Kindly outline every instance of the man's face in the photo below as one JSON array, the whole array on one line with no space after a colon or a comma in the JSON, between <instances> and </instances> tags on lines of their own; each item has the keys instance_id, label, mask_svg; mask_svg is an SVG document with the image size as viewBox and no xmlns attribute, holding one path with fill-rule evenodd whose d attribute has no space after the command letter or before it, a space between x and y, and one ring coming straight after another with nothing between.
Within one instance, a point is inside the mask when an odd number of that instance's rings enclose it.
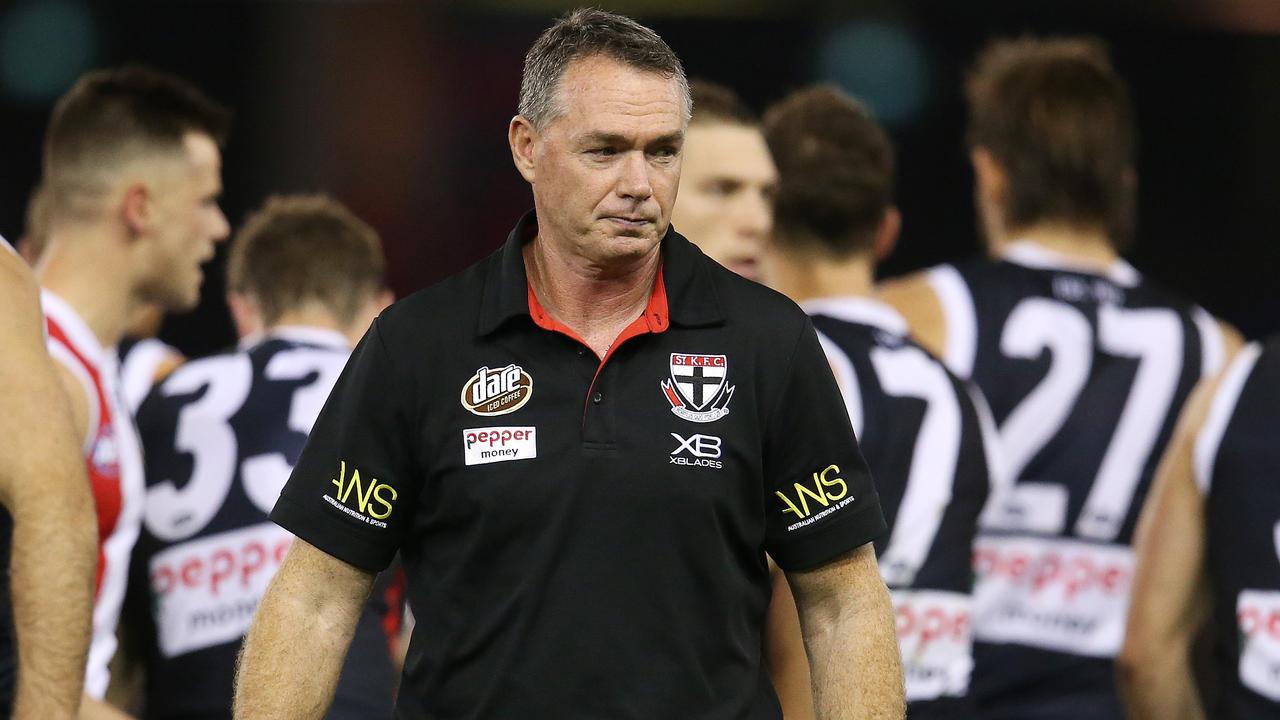
<instances>
[{"instance_id":1,"label":"man's face","mask_svg":"<svg viewBox=\"0 0 1280 720\"><path fill-rule=\"evenodd\" d=\"M601 55L571 61L563 76L558 92L562 113L532 135L533 171L526 174L533 186L541 233L592 265L606 267L650 254L667 231L679 181L685 124L683 100L676 80L636 69Z\"/></svg>"},{"instance_id":2,"label":"man's face","mask_svg":"<svg viewBox=\"0 0 1280 720\"><path fill-rule=\"evenodd\" d=\"M709 257L748 279L758 280L760 258L773 225L773 204L777 183L777 171L760 130L754 127L711 120L692 124L687 133L680 191L673 219L679 231L702 249Z\"/></svg>"},{"instance_id":3,"label":"man's face","mask_svg":"<svg viewBox=\"0 0 1280 720\"><path fill-rule=\"evenodd\" d=\"M146 276L141 279L140 294L144 300L155 303L168 311L190 310L198 303L203 276L201 265L213 257L215 243L225 239L230 227L217 202L221 192L220 153L215 142L208 135L189 133L184 139L184 154L175 162L168 162L160 175L164 181L153 184L154 221L149 244Z\"/></svg>"}]
</instances>

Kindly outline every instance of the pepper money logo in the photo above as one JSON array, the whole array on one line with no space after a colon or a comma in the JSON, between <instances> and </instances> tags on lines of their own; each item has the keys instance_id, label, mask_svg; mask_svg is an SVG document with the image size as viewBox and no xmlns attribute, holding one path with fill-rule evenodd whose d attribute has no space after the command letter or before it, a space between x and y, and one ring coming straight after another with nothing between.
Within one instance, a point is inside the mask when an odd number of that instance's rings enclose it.
<instances>
[{"instance_id":1,"label":"pepper money logo","mask_svg":"<svg viewBox=\"0 0 1280 720\"><path fill-rule=\"evenodd\" d=\"M729 413L728 405L736 387L727 384L727 356L672 353L670 357L670 377L660 383L661 388L671 406L672 412L680 418L694 422L707 423L720 419Z\"/></svg>"},{"instance_id":2,"label":"pepper money logo","mask_svg":"<svg viewBox=\"0 0 1280 720\"><path fill-rule=\"evenodd\" d=\"M374 478L369 478L367 483L362 481L359 470L354 468L349 478L345 461L340 461L340 475L330 480L337 490L331 495L325 494L324 499L334 507L345 514L375 527L387 528L386 520L392 512L398 493L395 488Z\"/></svg>"},{"instance_id":3,"label":"pepper money logo","mask_svg":"<svg viewBox=\"0 0 1280 720\"><path fill-rule=\"evenodd\" d=\"M466 382L461 393L461 403L471 413L481 416L495 416L507 414L518 410L526 404L532 395L533 383L532 377L519 365L511 364L503 368L493 369L482 367Z\"/></svg>"}]
</instances>

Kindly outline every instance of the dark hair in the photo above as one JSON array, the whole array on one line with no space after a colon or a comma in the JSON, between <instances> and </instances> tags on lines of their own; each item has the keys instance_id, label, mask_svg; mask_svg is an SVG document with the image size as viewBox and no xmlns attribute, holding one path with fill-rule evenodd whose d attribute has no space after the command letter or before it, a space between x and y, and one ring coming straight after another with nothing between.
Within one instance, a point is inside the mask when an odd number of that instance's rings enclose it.
<instances>
[{"instance_id":1,"label":"dark hair","mask_svg":"<svg viewBox=\"0 0 1280 720\"><path fill-rule=\"evenodd\" d=\"M64 209L69 195L102 190L100 176L146 153L181 151L184 136L190 132L206 134L219 144L224 143L230 120L228 110L179 77L142 66L125 67L93 71L82 76L54 107L44 144L44 182L54 208Z\"/></svg>"},{"instance_id":2,"label":"dark hair","mask_svg":"<svg viewBox=\"0 0 1280 720\"><path fill-rule=\"evenodd\" d=\"M688 82L680 60L667 44L652 30L627 17L594 8L578 8L564 15L540 35L525 57L519 101L519 111L534 127L541 128L560 114L558 91L560 82L567 67L573 60L602 54L634 68L657 73L678 82L684 102L685 119L689 118L690 106Z\"/></svg>"},{"instance_id":3,"label":"dark hair","mask_svg":"<svg viewBox=\"0 0 1280 720\"><path fill-rule=\"evenodd\" d=\"M250 296L257 301L267 324L275 323L284 313L310 302L318 303L328 308L341 323L348 324L355 320L363 304L383 287L385 263L379 238L375 230L334 199L324 195L271 196L246 222L231 245L227 269L228 290Z\"/></svg>"},{"instance_id":4,"label":"dark hair","mask_svg":"<svg viewBox=\"0 0 1280 720\"><path fill-rule=\"evenodd\" d=\"M978 56L965 85L969 108L969 144L988 150L1010 175L1004 223L1014 229L1047 220L1102 227L1112 234L1113 242L1127 237L1132 218L1134 188L1131 176L1137 139L1128 88L1111 65L1105 44L1092 38L1041 39L1025 38L993 42Z\"/></svg>"},{"instance_id":5,"label":"dark hair","mask_svg":"<svg viewBox=\"0 0 1280 720\"><path fill-rule=\"evenodd\" d=\"M734 90L724 85L700 79L693 79L689 84L693 110L691 122L719 122L754 127L760 124L759 116L744 103Z\"/></svg>"},{"instance_id":6,"label":"dark hair","mask_svg":"<svg viewBox=\"0 0 1280 720\"><path fill-rule=\"evenodd\" d=\"M893 150L889 139L862 104L834 87L823 86L797 90L768 109L764 119L764 133L779 172L779 189L774 216L777 239L784 243L816 243L835 256L844 256L870 248L876 231L893 201L894 169Z\"/></svg>"}]
</instances>

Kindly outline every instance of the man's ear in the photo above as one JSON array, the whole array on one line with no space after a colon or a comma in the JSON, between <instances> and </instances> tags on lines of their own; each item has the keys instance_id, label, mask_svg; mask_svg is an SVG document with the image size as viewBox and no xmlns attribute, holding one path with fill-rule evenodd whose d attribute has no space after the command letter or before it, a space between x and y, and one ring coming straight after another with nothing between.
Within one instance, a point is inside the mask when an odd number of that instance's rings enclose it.
<instances>
[{"instance_id":1,"label":"man's ear","mask_svg":"<svg viewBox=\"0 0 1280 720\"><path fill-rule=\"evenodd\" d=\"M981 199L989 203L1003 204L1006 194L1008 179L1008 174L1005 168L990 151L983 147L978 146L971 149L970 155L975 177L975 185Z\"/></svg>"},{"instance_id":2,"label":"man's ear","mask_svg":"<svg viewBox=\"0 0 1280 720\"><path fill-rule=\"evenodd\" d=\"M508 136L510 148L515 166L525 180L530 183L534 183L536 176L536 164L534 156L534 146L540 139L539 134L530 121L521 115L517 115L510 121Z\"/></svg>"},{"instance_id":3,"label":"man's ear","mask_svg":"<svg viewBox=\"0 0 1280 720\"><path fill-rule=\"evenodd\" d=\"M149 188L143 182L133 182L126 187L121 199L119 209L121 220L132 238L145 233L152 225L154 212Z\"/></svg>"},{"instance_id":4,"label":"man's ear","mask_svg":"<svg viewBox=\"0 0 1280 720\"><path fill-rule=\"evenodd\" d=\"M900 234L902 221L900 212L896 206L890 206L885 212L874 239L874 256L877 262L887 259L892 253L896 246Z\"/></svg>"},{"instance_id":5,"label":"man's ear","mask_svg":"<svg viewBox=\"0 0 1280 720\"><path fill-rule=\"evenodd\" d=\"M230 290L226 295L226 300L234 322L238 337L242 338L265 330L260 310L257 303L252 297Z\"/></svg>"}]
</instances>

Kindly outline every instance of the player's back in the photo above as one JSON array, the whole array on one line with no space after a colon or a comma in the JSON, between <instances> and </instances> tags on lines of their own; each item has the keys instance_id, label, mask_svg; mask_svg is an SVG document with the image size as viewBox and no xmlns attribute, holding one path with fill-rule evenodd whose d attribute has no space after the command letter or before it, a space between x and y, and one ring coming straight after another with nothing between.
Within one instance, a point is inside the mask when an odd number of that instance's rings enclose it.
<instances>
[{"instance_id":1,"label":"player's back","mask_svg":"<svg viewBox=\"0 0 1280 720\"><path fill-rule=\"evenodd\" d=\"M238 350L189 362L177 369L144 401L137 418L146 451L147 487L144 528L137 548L130 585L131 617L144 625L147 718L230 717L235 660L259 600L286 553L292 536L267 518L302 448L312 425L350 353L345 338L337 332L309 328L280 328ZM352 718L390 715L394 680L386 636L375 613L364 612L347 663L359 672L344 672L330 717Z\"/></svg>"},{"instance_id":2,"label":"player's back","mask_svg":"<svg viewBox=\"0 0 1280 720\"><path fill-rule=\"evenodd\" d=\"M805 303L843 392L862 452L874 477L890 532L874 542L881 570L894 600L911 718L961 718L969 716L967 690L972 663L970 623L972 580L971 551L978 518L988 497L991 474L983 427L991 424L964 384L928 353L908 339L906 321L886 305L864 298L832 298Z\"/></svg>"},{"instance_id":3,"label":"player's back","mask_svg":"<svg viewBox=\"0 0 1280 720\"><path fill-rule=\"evenodd\" d=\"M1112 660L1121 645L1133 567L1132 534L1143 501L1179 411L1196 382L1219 367L1225 348L1221 332L1209 314L1149 282L1122 260L1102 271L1083 268L1064 257L1026 243L1014 243L1000 262L983 260L933 269L929 279L942 304L947 326L945 361L958 375L971 379L983 392L995 417L1005 475L1012 484L998 493L984 518L975 553L975 696L987 717L1017 717L1030 706L1050 717L1123 717L1115 690Z\"/></svg>"},{"instance_id":4,"label":"player's back","mask_svg":"<svg viewBox=\"0 0 1280 720\"><path fill-rule=\"evenodd\" d=\"M1239 353L1218 388L1193 453L1197 481L1205 495L1206 563L1211 580L1216 631L1214 651L1222 693L1211 706L1211 717L1227 720L1249 720L1280 717L1280 446L1276 441L1276 429L1280 427L1280 337L1274 337L1264 345L1250 344Z\"/></svg>"}]
</instances>

